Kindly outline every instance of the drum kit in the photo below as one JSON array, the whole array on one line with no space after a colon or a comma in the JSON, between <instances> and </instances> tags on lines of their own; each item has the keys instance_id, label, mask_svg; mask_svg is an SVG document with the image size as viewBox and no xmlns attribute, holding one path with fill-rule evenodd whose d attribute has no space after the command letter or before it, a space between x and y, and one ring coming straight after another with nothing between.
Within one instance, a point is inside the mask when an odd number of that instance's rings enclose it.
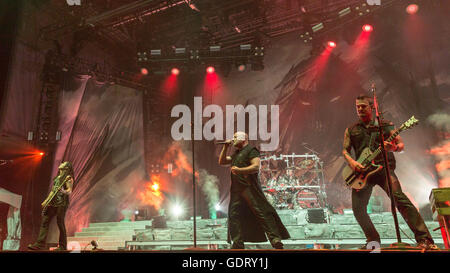
<instances>
[{"instance_id":1,"label":"drum kit","mask_svg":"<svg viewBox=\"0 0 450 273\"><path fill-rule=\"evenodd\" d=\"M280 209L317 208L326 206L326 195L324 188L323 163L316 154L308 154L298 155L294 154L271 156L261 158L261 168L260 177L264 193L267 199L275 208Z\"/></svg>"}]
</instances>

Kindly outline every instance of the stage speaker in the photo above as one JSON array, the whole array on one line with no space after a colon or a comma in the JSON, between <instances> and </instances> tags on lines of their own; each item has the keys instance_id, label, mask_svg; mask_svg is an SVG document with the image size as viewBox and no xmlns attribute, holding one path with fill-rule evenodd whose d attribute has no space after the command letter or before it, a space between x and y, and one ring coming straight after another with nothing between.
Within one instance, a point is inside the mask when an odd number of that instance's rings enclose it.
<instances>
[{"instance_id":1,"label":"stage speaker","mask_svg":"<svg viewBox=\"0 0 450 273\"><path fill-rule=\"evenodd\" d=\"M316 208L312 209L308 209L307 212L307 216L306 218L308 223L327 223L326 216L325 212L323 208Z\"/></svg>"}]
</instances>

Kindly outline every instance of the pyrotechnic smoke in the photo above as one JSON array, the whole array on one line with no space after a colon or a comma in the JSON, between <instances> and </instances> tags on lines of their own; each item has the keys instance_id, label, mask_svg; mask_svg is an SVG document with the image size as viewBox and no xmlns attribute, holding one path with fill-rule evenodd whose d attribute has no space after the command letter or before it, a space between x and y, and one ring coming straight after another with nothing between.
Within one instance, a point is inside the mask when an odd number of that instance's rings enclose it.
<instances>
[{"instance_id":1,"label":"pyrotechnic smoke","mask_svg":"<svg viewBox=\"0 0 450 273\"><path fill-rule=\"evenodd\" d=\"M165 162L173 162L172 176L175 176L186 182L191 182L192 176L192 158L187 155L191 155L191 151L187 145L183 145L178 142L173 142L169 148L164 158ZM208 203L208 207L211 217L214 218L216 214L215 207L219 200L219 189L218 185L219 179L215 176L208 173L208 171L202 169L196 172L196 176L198 180L197 184L199 189L202 191L205 196Z\"/></svg>"},{"instance_id":2,"label":"pyrotechnic smoke","mask_svg":"<svg viewBox=\"0 0 450 273\"><path fill-rule=\"evenodd\" d=\"M427 120L440 131L443 133L443 140L436 146L432 148L429 152L435 156L437 162L436 167L439 177L439 187L450 187L450 136L449 138L450 130L450 113L446 112L439 112L429 116Z\"/></svg>"},{"instance_id":3,"label":"pyrotechnic smoke","mask_svg":"<svg viewBox=\"0 0 450 273\"><path fill-rule=\"evenodd\" d=\"M429 122L435 126L438 129L445 132L450 132L450 113L440 112L438 113L436 113L428 117L428 122Z\"/></svg>"},{"instance_id":4,"label":"pyrotechnic smoke","mask_svg":"<svg viewBox=\"0 0 450 273\"><path fill-rule=\"evenodd\" d=\"M199 185L202 191L205 195L208 202L208 207L211 217L211 218L215 219L216 217L216 212L215 207L219 200L219 191L218 184L219 180L216 176L209 174L206 170L202 169L199 172Z\"/></svg>"}]
</instances>

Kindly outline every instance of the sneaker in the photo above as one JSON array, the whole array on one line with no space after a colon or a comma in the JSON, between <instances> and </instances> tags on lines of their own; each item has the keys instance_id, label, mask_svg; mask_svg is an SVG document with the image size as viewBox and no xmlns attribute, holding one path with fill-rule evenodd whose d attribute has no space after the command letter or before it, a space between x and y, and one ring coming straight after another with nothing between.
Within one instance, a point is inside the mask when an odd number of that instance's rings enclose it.
<instances>
[{"instance_id":1,"label":"sneaker","mask_svg":"<svg viewBox=\"0 0 450 273\"><path fill-rule=\"evenodd\" d=\"M29 250L45 250L44 246L43 246L39 244L35 243L34 244L30 244L27 246Z\"/></svg>"},{"instance_id":2,"label":"sneaker","mask_svg":"<svg viewBox=\"0 0 450 273\"><path fill-rule=\"evenodd\" d=\"M424 250L439 250L439 249L433 242L428 239L423 239L419 241L418 242L416 246Z\"/></svg>"}]
</instances>

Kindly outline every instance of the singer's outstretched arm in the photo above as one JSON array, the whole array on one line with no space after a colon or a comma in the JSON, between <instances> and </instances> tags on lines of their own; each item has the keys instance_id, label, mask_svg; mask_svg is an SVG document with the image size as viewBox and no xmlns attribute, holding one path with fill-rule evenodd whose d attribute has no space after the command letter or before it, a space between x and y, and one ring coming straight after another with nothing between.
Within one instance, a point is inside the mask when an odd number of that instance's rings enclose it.
<instances>
[{"instance_id":1,"label":"singer's outstretched arm","mask_svg":"<svg viewBox=\"0 0 450 273\"><path fill-rule=\"evenodd\" d=\"M219 164L222 165L227 165L231 164L231 157L229 156L227 156L227 151L230 144L228 143L226 144L224 144L219 159Z\"/></svg>"}]
</instances>

